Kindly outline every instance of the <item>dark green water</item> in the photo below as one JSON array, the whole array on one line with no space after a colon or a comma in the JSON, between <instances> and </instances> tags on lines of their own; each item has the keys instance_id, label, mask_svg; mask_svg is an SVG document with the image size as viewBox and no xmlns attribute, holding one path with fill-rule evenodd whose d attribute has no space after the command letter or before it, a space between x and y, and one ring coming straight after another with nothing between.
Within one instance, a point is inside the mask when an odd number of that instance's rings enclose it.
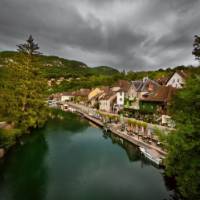
<instances>
[{"instance_id":1,"label":"dark green water","mask_svg":"<svg viewBox=\"0 0 200 200\"><path fill-rule=\"evenodd\" d=\"M19 145L9 152L5 159L1 161L0 168L0 200L74 200L78 199L83 200L127 200L131 199L138 200L168 200L173 193L167 187L162 174L162 170L158 169L141 157L137 148L129 143L121 140L117 137L113 135L106 135L100 128L92 126L85 120L74 114L68 113L63 113L64 117L62 120L56 119L50 120L45 128L36 131L30 136L23 138L23 145Z\"/></svg>"}]
</instances>

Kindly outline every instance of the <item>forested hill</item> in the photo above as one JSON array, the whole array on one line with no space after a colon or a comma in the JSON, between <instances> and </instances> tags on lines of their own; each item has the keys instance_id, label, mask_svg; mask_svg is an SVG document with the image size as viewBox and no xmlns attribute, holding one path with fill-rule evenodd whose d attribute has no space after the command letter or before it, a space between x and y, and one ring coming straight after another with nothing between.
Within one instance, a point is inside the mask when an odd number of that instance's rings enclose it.
<instances>
[{"instance_id":1,"label":"forested hill","mask_svg":"<svg viewBox=\"0 0 200 200\"><path fill-rule=\"evenodd\" d=\"M39 66L42 73L44 77L48 79L49 91L51 93L67 91L74 90L82 88L91 88L104 85L105 86L110 86L114 84L117 80L121 79L125 79L130 81L133 80L137 80L147 76L152 79L157 80L161 78L166 78L170 76L174 71L180 70L184 70L188 74L200 74L200 67L196 67L188 66L187 67L183 66L174 67L166 69L162 69L151 71L140 71L138 72L130 71L126 73L120 72L113 68L106 66L101 66L92 68L88 66L84 63L79 61L69 60L53 56L39 55L37 58L35 63ZM0 78L1 76L1 71L7 66L8 62L13 62L17 59L19 63L18 57L16 52L3 51L5 52L0 52Z\"/></svg>"},{"instance_id":2,"label":"forested hill","mask_svg":"<svg viewBox=\"0 0 200 200\"><path fill-rule=\"evenodd\" d=\"M58 78L62 77L66 78L73 77L87 76L94 75L100 75L98 74L105 75L110 75L117 74L120 72L119 71L113 68L106 66L95 67L93 68L89 67L84 63L79 61L71 60L66 59L55 56L52 56L40 55L37 60L37 64L41 66L41 70L43 70L43 72L46 78ZM0 52L0 67L6 66L6 65L10 60L11 62L16 59L17 52L9 51L3 51L5 52Z\"/></svg>"},{"instance_id":3,"label":"forested hill","mask_svg":"<svg viewBox=\"0 0 200 200\"><path fill-rule=\"evenodd\" d=\"M106 66L100 66L92 68L91 67L91 72L94 74L109 75L111 75L119 73L119 71L113 68Z\"/></svg>"}]
</instances>

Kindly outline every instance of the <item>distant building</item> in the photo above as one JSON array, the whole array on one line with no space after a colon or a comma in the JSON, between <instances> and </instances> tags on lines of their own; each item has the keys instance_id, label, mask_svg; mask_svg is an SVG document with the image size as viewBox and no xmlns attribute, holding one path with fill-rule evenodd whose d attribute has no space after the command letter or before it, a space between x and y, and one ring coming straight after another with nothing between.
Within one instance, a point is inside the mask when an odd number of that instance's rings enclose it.
<instances>
[{"instance_id":1,"label":"distant building","mask_svg":"<svg viewBox=\"0 0 200 200\"><path fill-rule=\"evenodd\" d=\"M179 88L177 89L183 88L184 84L185 86L186 77L187 79L187 74L182 71L177 71L175 72L171 75L166 83L166 86L171 86L175 88Z\"/></svg>"},{"instance_id":2,"label":"distant building","mask_svg":"<svg viewBox=\"0 0 200 200\"><path fill-rule=\"evenodd\" d=\"M113 107L116 101L117 96L115 91L114 93L112 90L111 90L104 92L99 98L99 109L103 111L109 112L113 112Z\"/></svg>"},{"instance_id":3,"label":"distant building","mask_svg":"<svg viewBox=\"0 0 200 200\"><path fill-rule=\"evenodd\" d=\"M122 109L124 108L124 106L126 95L130 87L131 83L129 81L125 80L119 80L115 86L114 89L115 87L116 95L116 101L114 107L115 112L117 112Z\"/></svg>"},{"instance_id":4,"label":"distant building","mask_svg":"<svg viewBox=\"0 0 200 200\"><path fill-rule=\"evenodd\" d=\"M157 90L160 86L156 81L152 80L147 77L144 77L143 80L139 80L133 81L132 80L131 85L128 90L126 96L125 108L127 108L137 110L139 109L139 100L145 96L146 96L153 92Z\"/></svg>"},{"instance_id":5,"label":"distant building","mask_svg":"<svg viewBox=\"0 0 200 200\"><path fill-rule=\"evenodd\" d=\"M104 91L99 88L96 88L92 90L91 91L88 96L88 99L89 101L94 98L99 94L103 92Z\"/></svg>"},{"instance_id":6,"label":"distant building","mask_svg":"<svg viewBox=\"0 0 200 200\"><path fill-rule=\"evenodd\" d=\"M61 102L65 102L73 100L74 96L71 92L63 92L65 93L61 93Z\"/></svg>"},{"instance_id":7,"label":"distant building","mask_svg":"<svg viewBox=\"0 0 200 200\"><path fill-rule=\"evenodd\" d=\"M78 103L84 104L88 103L88 96L91 91L92 90L88 89L83 88L79 90L72 93L75 97L75 101L80 102Z\"/></svg>"}]
</instances>

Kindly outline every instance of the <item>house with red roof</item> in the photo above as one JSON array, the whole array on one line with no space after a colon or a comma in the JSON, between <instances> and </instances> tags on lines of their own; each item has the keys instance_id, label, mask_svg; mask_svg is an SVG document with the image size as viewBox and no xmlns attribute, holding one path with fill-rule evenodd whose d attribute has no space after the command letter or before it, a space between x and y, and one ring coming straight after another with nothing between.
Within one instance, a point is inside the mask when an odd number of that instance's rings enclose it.
<instances>
[{"instance_id":1,"label":"house with red roof","mask_svg":"<svg viewBox=\"0 0 200 200\"><path fill-rule=\"evenodd\" d=\"M140 111L145 113L156 113L161 115L166 114L167 114L168 110L167 109L170 103L172 98L174 94L175 95L177 89L171 86L161 86L154 92L153 92L147 96L142 96L144 97L140 99Z\"/></svg>"}]
</instances>

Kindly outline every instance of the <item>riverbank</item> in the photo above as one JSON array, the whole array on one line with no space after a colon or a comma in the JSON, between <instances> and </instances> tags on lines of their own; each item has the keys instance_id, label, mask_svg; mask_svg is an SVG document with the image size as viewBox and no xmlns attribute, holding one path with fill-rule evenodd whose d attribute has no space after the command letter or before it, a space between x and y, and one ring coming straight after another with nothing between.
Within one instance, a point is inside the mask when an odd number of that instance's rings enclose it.
<instances>
[{"instance_id":1,"label":"riverbank","mask_svg":"<svg viewBox=\"0 0 200 200\"><path fill-rule=\"evenodd\" d=\"M162 158L166 156L167 152L162 149L162 148L151 143L152 144L145 142L141 136L132 134L133 135L129 135L125 130L123 131L120 130L120 125L115 123L110 123L109 126L109 130L113 133L117 135L121 138L124 139L137 146L140 147L148 148L153 156L156 158L162 159ZM104 123L100 120L96 118L85 112L85 111L90 108L80 109L84 107L81 105L76 104L72 103L69 103L70 106L76 109L76 112L80 113L83 116L94 123L102 127L104 127ZM161 127L162 129L166 129L166 127ZM152 125L150 126L155 126L153 125Z\"/></svg>"},{"instance_id":2,"label":"riverbank","mask_svg":"<svg viewBox=\"0 0 200 200\"><path fill-rule=\"evenodd\" d=\"M50 113L47 113L47 117L45 117L45 120L43 119L39 121L38 119L38 124L35 126L30 126L26 128L22 128L16 127L11 123L4 122L0 122L0 159L4 158L9 150L16 145L21 144L21 137L25 136L26 135L31 135L33 130L38 129L44 127L45 124L50 116Z\"/></svg>"}]
</instances>

